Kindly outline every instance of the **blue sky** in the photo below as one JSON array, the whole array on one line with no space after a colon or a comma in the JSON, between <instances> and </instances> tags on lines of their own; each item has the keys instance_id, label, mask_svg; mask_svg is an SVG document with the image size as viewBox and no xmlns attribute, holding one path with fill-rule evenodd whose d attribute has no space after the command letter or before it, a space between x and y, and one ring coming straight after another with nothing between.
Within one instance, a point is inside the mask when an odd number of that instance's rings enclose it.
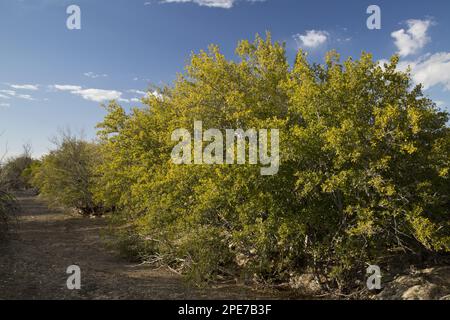
<instances>
[{"instance_id":1,"label":"blue sky","mask_svg":"<svg viewBox=\"0 0 450 320\"><path fill-rule=\"evenodd\" d=\"M192 51L197 52L212 43L217 43L228 57L232 59L237 41L241 39L253 39L255 34L270 31L275 41L285 41L291 62L299 46L309 51L311 60L320 61L327 50L337 49L342 56L358 56L362 50L372 52L377 60L387 59L396 52L402 55L402 69L408 64L413 66L414 81L424 83L428 95L445 109L450 103L450 0L413 1L317 0L313 1L293 0L68 0L1 0L0 5L0 151L0 156L7 147L9 156L19 154L24 143L31 143L35 157L44 154L53 146L48 140L61 128L70 128L74 132L83 132L88 139L95 138L95 124L102 120L105 111L99 105L111 98L118 98L124 107L140 106L139 99L149 86L170 84L183 67ZM367 16L366 9L371 3L381 7L381 30L369 30L366 25ZM81 10L81 30L70 30L66 28L67 6L77 4Z\"/></svg>"}]
</instances>

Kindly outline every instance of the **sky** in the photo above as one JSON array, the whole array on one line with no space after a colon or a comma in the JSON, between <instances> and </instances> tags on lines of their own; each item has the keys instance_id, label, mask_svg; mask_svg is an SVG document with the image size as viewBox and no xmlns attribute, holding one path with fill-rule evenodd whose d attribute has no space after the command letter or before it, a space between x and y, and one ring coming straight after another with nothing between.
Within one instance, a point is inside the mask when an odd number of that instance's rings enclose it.
<instances>
[{"instance_id":1,"label":"sky","mask_svg":"<svg viewBox=\"0 0 450 320\"><path fill-rule=\"evenodd\" d=\"M31 144L34 157L40 157L52 148L51 138L60 130L69 128L72 132L81 133L88 139L95 139L95 126L106 114L101 104L115 98L126 110L140 105L140 98L155 87L169 85L183 69L191 53L206 49L210 43L218 44L228 58L233 59L237 42L242 39L254 39L255 35L270 31L274 40L286 43L288 58L292 62L299 47L309 52L309 60L320 63L328 50L335 49L344 57L358 57L363 50L373 53L375 59L382 61L397 53L401 58L400 68L412 67L413 80L424 85L426 95L433 99L440 108L450 111L450 0L411 1L341 0L85 0L0 0L0 157L6 150L8 156L20 155L23 144ZM381 19L380 29L367 28L368 8L371 4L380 7ZM80 10L81 29L68 29L67 20L72 21L73 10L67 11L70 5L77 5Z\"/></svg>"}]
</instances>

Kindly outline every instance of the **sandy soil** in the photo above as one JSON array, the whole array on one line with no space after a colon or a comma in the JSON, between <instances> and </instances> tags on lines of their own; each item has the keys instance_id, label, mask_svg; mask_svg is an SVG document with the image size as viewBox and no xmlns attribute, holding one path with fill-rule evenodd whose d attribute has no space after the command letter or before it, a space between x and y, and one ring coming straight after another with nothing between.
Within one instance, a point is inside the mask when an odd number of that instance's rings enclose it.
<instances>
[{"instance_id":1,"label":"sandy soil","mask_svg":"<svg viewBox=\"0 0 450 320\"><path fill-rule=\"evenodd\" d=\"M32 196L21 196L19 202L21 207L18 224L10 242L0 246L0 299L261 299L273 297L270 292L258 292L239 285L217 285L203 290L186 284L181 277L167 270L156 270L146 266L132 264L121 259L113 252L107 250L100 236L101 232L107 226L104 218L84 218L60 211L48 209L45 203ZM66 284L67 277L66 270L69 265L80 265L82 289L73 291L68 290Z\"/></svg>"}]
</instances>

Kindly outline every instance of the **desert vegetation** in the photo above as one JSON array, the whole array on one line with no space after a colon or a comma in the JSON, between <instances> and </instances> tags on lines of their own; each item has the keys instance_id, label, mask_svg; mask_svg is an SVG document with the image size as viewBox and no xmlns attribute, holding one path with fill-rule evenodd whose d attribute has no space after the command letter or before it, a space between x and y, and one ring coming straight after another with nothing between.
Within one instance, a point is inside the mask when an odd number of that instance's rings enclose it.
<instances>
[{"instance_id":1,"label":"desert vegetation","mask_svg":"<svg viewBox=\"0 0 450 320\"><path fill-rule=\"evenodd\" d=\"M94 171L95 166L98 162L98 146L93 143L87 142L69 132L62 131L59 136L53 139L55 147L50 153L42 158L40 162L31 167L31 182L40 192L40 196L46 200L50 205L76 209L83 214L94 214L100 210L99 204L94 200L93 191L93 184L96 177Z\"/></svg>"},{"instance_id":2,"label":"desert vegetation","mask_svg":"<svg viewBox=\"0 0 450 320\"><path fill-rule=\"evenodd\" d=\"M33 162L31 158L29 146L25 146L23 154L17 157L9 158L5 160L5 156L0 157L0 242L7 240L12 225L15 221L15 215L17 211L17 203L15 198L13 192L21 188L31 187L29 186L28 181L27 171ZM32 171L28 171L29 175Z\"/></svg>"},{"instance_id":3,"label":"desert vegetation","mask_svg":"<svg viewBox=\"0 0 450 320\"><path fill-rule=\"evenodd\" d=\"M0 243L6 240L9 233L11 224L14 220L14 213L16 210L16 205L14 197L9 193L2 189L0 189Z\"/></svg>"},{"instance_id":4,"label":"desert vegetation","mask_svg":"<svg viewBox=\"0 0 450 320\"><path fill-rule=\"evenodd\" d=\"M193 55L184 73L180 74L174 84L146 97L144 108L136 108L128 112L114 101L105 107L109 113L98 126L98 140L90 143L71 136L63 136L53 151L31 167L31 183L53 204L76 208L86 214L108 209L119 247L126 255L149 263L164 264L196 281L203 282L231 275L240 275L242 279L259 283L287 282L298 274L312 273L324 289L349 291L363 281L367 264L383 264L394 256L405 255L420 257L450 253L449 179L450 139L447 113L440 111L432 101L423 95L420 86L414 86L409 73L397 70L399 59L396 55L387 64L379 65L368 52L355 59L341 60L336 52L329 53L324 64L309 64L305 52L299 51L292 67L288 62L283 44L272 42L269 34L266 38L257 36L254 42L241 41L236 49L237 59L227 60L217 46ZM262 176L258 165L176 165L169 159L175 143L170 135L176 128L192 128L195 120L202 120L205 127L223 130L231 128L278 128L280 132L280 167L277 175Z\"/></svg>"},{"instance_id":5,"label":"desert vegetation","mask_svg":"<svg viewBox=\"0 0 450 320\"><path fill-rule=\"evenodd\" d=\"M2 170L0 174L0 182L4 189L9 190L23 190L31 188L30 177L31 179L31 169L38 161L33 159L31 153L31 149L32 149L30 145L24 145L22 154L18 156L9 158L5 160L2 166Z\"/></svg>"}]
</instances>

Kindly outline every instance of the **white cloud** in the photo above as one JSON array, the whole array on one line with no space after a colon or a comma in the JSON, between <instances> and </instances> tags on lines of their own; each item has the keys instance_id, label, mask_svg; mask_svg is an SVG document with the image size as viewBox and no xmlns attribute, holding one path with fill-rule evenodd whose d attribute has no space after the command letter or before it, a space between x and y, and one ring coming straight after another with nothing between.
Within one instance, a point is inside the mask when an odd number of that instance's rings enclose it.
<instances>
[{"instance_id":1,"label":"white cloud","mask_svg":"<svg viewBox=\"0 0 450 320\"><path fill-rule=\"evenodd\" d=\"M11 88L21 90L19 89L25 90L29 90L36 91L40 88L39 87L38 85L28 84L11 84L10 86Z\"/></svg>"},{"instance_id":2,"label":"white cloud","mask_svg":"<svg viewBox=\"0 0 450 320\"><path fill-rule=\"evenodd\" d=\"M0 103L0 107L7 108L11 107L10 106L10 104L8 103Z\"/></svg>"},{"instance_id":3,"label":"white cloud","mask_svg":"<svg viewBox=\"0 0 450 320\"><path fill-rule=\"evenodd\" d=\"M84 99L95 102L103 102L111 100L121 100L122 92L114 90L108 90L98 89L92 88L84 89L80 86L74 85L53 85L52 88L61 91L68 91L72 94L80 96Z\"/></svg>"},{"instance_id":4,"label":"white cloud","mask_svg":"<svg viewBox=\"0 0 450 320\"><path fill-rule=\"evenodd\" d=\"M0 98L7 99L14 98L18 98L27 100L31 101L35 101L37 99L35 99L31 96L27 94L18 94L16 91L12 90L0 90Z\"/></svg>"},{"instance_id":5,"label":"white cloud","mask_svg":"<svg viewBox=\"0 0 450 320\"><path fill-rule=\"evenodd\" d=\"M228 9L232 8L235 1L236 0L162 0L161 3L186 3L190 2L195 3L201 6L213 7L220 8Z\"/></svg>"},{"instance_id":6,"label":"white cloud","mask_svg":"<svg viewBox=\"0 0 450 320\"><path fill-rule=\"evenodd\" d=\"M113 90L109 90L95 89L91 88L93 89L85 89L74 91L71 93L81 96L83 99L96 102L101 102L120 99L122 93L118 91Z\"/></svg>"},{"instance_id":7,"label":"white cloud","mask_svg":"<svg viewBox=\"0 0 450 320\"><path fill-rule=\"evenodd\" d=\"M88 72L84 73L84 76L94 79L102 77L108 77L108 75L106 74L97 74L93 72Z\"/></svg>"},{"instance_id":8,"label":"white cloud","mask_svg":"<svg viewBox=\"0 0 450 320\"><path fill-rule=\"evenodd\" d=\"M450 91L450 52L439 52L441 53L427 54L413 61L404 61L399 64L398 68L401 70L405 70L410 65L412 77L416 84L423 84L425 90L438 85L442 85L446 90Z\"/></svg>"},{"instance_id":9,"label":"white cloud","mask_svg":"<svg viewBox=\"0 0 450 320\"><path fill-rule=\"evenodd\" d=\"M228 9L233 8L234 4L238 2L238 0L161 0L160 3L194 3L199 5L200 6ZM255 2L262 2L266 0L242 0L240 1ZM148 5L151 3L149 2L145 2L144 5Z\"/></svg>"},{"instance_id":10,"label":"white cloud","mask_svg":"<svg viewBox=\"0 0 450 320\"><path fill-rule=\"evenodd\" d=\"M81 86L71 85L54 85L50 87L60 91L74 91L81 90L82 88Z\"/></svg>"},{"instance_id":11,"label":"white cloud","mask_svg":"<svg viewBox=\"0 0 450 320\"><path fill-rule=\"evenodd\" d=\"M149 91L145 91L133 89L127 90L128 93L133 93L141 96L141 98L137 97L132 97L134 98L129 99L129 101L134 102L142 102L142 98L147 97L152 95L159 99L163 99L163 95L157 91L155 89L153 92Z\"/></svg>"},{"instance_id":12,"label":"white cloud","mask_svg":"<svg viewBox=\"0 0 450 320\"><path fill-rule=\"evenodd\" d=\"M10 99L10 97L6 95L2 94L0 94L0 98L3 99Z\"/></svg>"},{"instance_id":13,"label":"white cloud","mask_svg":"<svg viewBox=\"0 0 450 320\"><path fill-rule=\"evenodd\" d=\"M297 43L299 47L316 48L322 45L328 40L329 34L329 33L325 31L315 30L309 30L304 34L297 34L293 36L294 39Z\"/></svg>"},{"instance_id":14,"label":"white cloud","mask_svg":"<svg viewBox=\"0 0 450 320\"><path fill-rule=\"evenodd\" d=\"M131 89L126 92L138 94L140 95L144 95L143 96L147 94L147 93L141 90Z\"/></svg>"},{"instance_id":15,"label":"white cloud","mask_svg":"<svg viewBox=\"0 0 450 320\"><path fill-rule=\"evenodd\" d=\"M350 37L346 37L348 38L339 38L335 40L340 43L345 42L349 42L353 39Z\"/></svg>"},{"instance_id":16,"label":"white cloud","mask_svg":"<svg viewBox=\"0 0 450 320\"><path fill-rule=\"evenodd\" d=\"M441 100L437 100L435 101L434 101L437 106L440 107L442 107L447 104L443 101Z\"/></svg>"},{"instance_id":17,"label":"white cloud","mask_svg":"<svg viewBox=\"0 0 450 320\"><path fill-rule=\"evenodd\" d=\"M16 96L16 91L12 90L0 90L1 93L11 96Z\"/></svg>"},{"instance_id":18,"label":"white cloud","mask_svg":"<svg viewBox=\"0 0 450 320\"><path fill-rule=\"evenodd\" d=\"M432 24L432 20L423 20L411 19L406 21L408 28L407 30L403 29L398 30L391 33L391 35L395 40L395 45L397 46L399 55L402 56L407 56L415 53L422 48L431 41L430 37L427 34L428 29Z\"/></svg>"},{"instance_id":19,"label":"white cloud","mask_svg":"<svg viewBox=\"0 0 450 320\"><path fill-rule=\"evenodd\" d=\"M155 91L152 93L140 90L135 89L131 89L126 91L129 93L131 93L136 94L141 96L141 98L135 97L131 98L130 101L136 103L141 102L141 99L149 94L150 94L154 95L158 97L158 93Z\"/></svg>"},{"instance_id":20,"label":"white cloud","mask_svg":"<svg viewBox=\"0 0 450 320\"><path fill-rule=\"evenodd\" d=\"M31 101L35 101L37 99L35 99L31 96L27 94L21 94L17 95L17 97L23 99Z\"/></svg>"},{"instance_id":21,"label":"white cloud","mask_svg":"<svg viewBox=\"0 0 450 320\"><path fill-rule=\"evenodd\" d=\"M157 91L153 91L151 94L154 96L159 99L163 99L164 97L162 94Z\"/></svg>"}]
</instances>

